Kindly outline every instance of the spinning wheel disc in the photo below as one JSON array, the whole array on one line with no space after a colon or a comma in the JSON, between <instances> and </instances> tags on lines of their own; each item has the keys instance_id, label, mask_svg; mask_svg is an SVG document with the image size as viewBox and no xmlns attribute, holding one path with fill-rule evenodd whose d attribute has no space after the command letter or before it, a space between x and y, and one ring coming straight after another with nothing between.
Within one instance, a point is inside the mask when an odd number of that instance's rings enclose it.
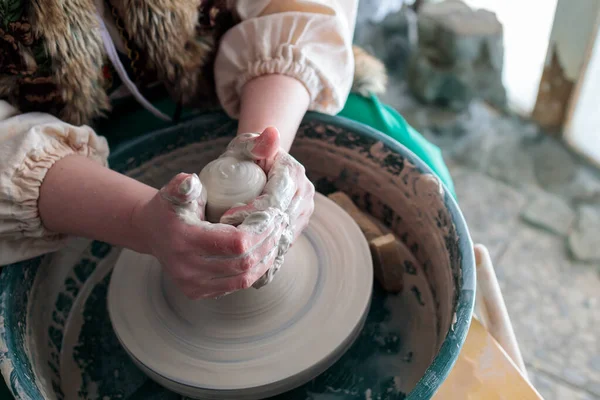
<instances>
[{"instance_id":1,"label":"spinning wheel disc","mask_svg":"<svg viewBox=\"0 0 600 400\"><path fill-rule=\"evenodd\" d=\"M114 269L109 292L108 305L113 327L121 343L136 363L151 377L169 389L191 397L222 399L255 399L279 394L305 383L332 365L347 350L359 333L368 312L373 282L372 263L368 246L363 234L350 216L329 199L317 193L315 197L315 210L309 226L288 253L284 264L272 282L263 288L240 291L216 300L189 301L163 276L160 265L153 257L124 250Z\"/></svg>"}]
</instances>

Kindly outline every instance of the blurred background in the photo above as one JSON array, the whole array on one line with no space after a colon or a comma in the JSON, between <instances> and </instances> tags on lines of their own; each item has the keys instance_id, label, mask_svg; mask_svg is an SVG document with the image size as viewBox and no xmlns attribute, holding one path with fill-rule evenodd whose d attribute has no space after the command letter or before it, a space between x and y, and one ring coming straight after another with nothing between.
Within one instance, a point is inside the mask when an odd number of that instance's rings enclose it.
<instances>
[{"instance_id":1,"label":"blurred background","mask_svg":"<svg viewBox=\"0 0 600 400\"><path fill-rule=\"evenodd\" d=\"M518 341L532 382L545 399L600 399L600 30L600 0L467 0L463 2L456 0L361 0L355 41L387 64L390 76L389 89L383 100L399 111L410 124L441 149L455 181L458 199L475 241L489 248Z\"/></svg>"}]
</instances>

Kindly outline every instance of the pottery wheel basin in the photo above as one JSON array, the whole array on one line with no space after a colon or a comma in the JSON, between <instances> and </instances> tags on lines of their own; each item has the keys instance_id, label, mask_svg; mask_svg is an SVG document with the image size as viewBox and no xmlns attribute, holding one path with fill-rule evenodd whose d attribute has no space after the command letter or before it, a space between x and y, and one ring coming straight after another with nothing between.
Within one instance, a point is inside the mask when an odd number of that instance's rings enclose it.
<instances>
[{"instance_id":1,"label":"pottery wheel basin","mask_svg":"<svg viewBox=\"0 0 600 400\"><path fill-rule=\"evenodd\" d=\"M292 153L305 167L318 192L326 195L340 190L349 195L360 208L369 213L398 236L406 248L406 257L397 262L405 280L402 294L387 294L375 283L367 321L356 342L335 365L307 384L276 398L289 400L320 399L428 399L435 393L452 368L467 334L473 309L475 274L472 244L463 218L452 196L424 164L403 146L366 126L337 117L309 114L301 126ZM0 370L10 389L21 399L178 399L182 398L157 385L134 365L115 337L107 311L107 292L113 266L121 250L105 243L74 239L60 252L2 268L0 275ZM236 131L235 123L219 112L204 115L171 128L148 134L114 149L110 162L112 168L158 188L179 172L197 172L221 153Z\"/></svg>"}]
</instances>

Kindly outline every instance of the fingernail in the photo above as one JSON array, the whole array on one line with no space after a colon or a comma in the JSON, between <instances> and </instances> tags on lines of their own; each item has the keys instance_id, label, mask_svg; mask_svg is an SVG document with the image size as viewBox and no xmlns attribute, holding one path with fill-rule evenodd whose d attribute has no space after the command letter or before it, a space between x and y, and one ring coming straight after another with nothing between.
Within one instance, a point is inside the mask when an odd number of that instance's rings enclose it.
<instances>
[{"instance_id":1,"label":"fingernail","mask_svg":"<svg viewBox=\"0 0 600 400\"><path fill-rule=\"evenodd\" d=\"M183 195L188 195L192 193L197 187L199 180L198 176L195 174L193 174L187 178L180 184L179 189L179 193Z\"/></svg>"}]
</instances>

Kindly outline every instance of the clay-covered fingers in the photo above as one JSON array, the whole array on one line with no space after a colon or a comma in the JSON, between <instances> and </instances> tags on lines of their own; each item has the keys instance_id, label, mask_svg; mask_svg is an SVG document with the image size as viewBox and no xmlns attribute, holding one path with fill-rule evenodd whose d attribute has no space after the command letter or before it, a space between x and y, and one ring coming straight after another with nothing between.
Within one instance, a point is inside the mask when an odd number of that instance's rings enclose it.
<instances>
[{"instance_id":1,"label":"clay-covered fingers","mask_svg":"<svg viewBox=\"0 0 600 400\"><path fill-rule=\"evenodd\" d=\"M314 211L314 201L302 201L302 199L298 199L290 208L290 221L292 221L290 228L293 236L292 243L299 237L309 224L312 215ZM314 191L313 194L314 197Z\"/></svg>"},{"instance_id":2,"label":"clay-covered fingers","mask_svg":"<svg viewBox=\"0 0 600 400\"><path fill-rule=\"evenodd\" d=\"M223 156L233 156L238 158L251 160L256 162L267 172L273 159L276 155L279 149L280 136L278 130L273 127L268 127L261 134L251 133L240 134L230 142Z\"/></svg>"},{"instance_id":3,"label":"clay-covered fingers","mask_svg":"<svg viewBox=\"0 0 600 400\"><path fill-rule=\"evenodd\" d=\"M196 226L189 225L184 233L186 240L170 244L174 258L166 260L161 260L168 269L170 274L187 297L196 298L220 291L215 287L227 286L223 281L240 280L246 280L241 288L249 287L265 273L271 266L271 254L276 254L286 225L279 222L282 217L273 219L269 228L259 232L250 225L239 228L227 225L203 222ZM235 287L223 291L234 291L240 289Z\"/></svg>"},{"instance_id":4,"label":"clay-covered fingers","mask_svg":"<svg viewBox=\"0 0 600 400\"><path fill-rule=\"evenodd\" d=\"M233 274L229 266L221 270L215 272L220 275L209 278L203 274L194 275L193 270L190 276L184 277L180 275L175 278L184 294L191 299L208 298L216 298L236 291L250 288L270 269L278 253L277 246L273 246L271 242L271 245L265 245L266 253L258 252L248 257L244 257L244 261L241 265L240 272ZM225 267L222 263L220 267ZM227 269L231 272L226 273Z\"/></svg>"},{"instance_id":5,"label":"clay-covered fingers","mask_svg":"<svg viewBox=\"0 0 600 400\"><path fill-rule=\"evenodd\" d=\"M209 286L211 293L204 296L207 298L211 298L218 297L240 290L248 289L255 285L257 281L258 281L264 277L272 267L275 260L278 254L278 248L273 248L249 270L243 273L237 275L211 281Z\"/></svg>"},{"instance_id":6,"label":"clay-covered fingers","mask_svg":"<svg viewBox=\"0 0 600 400\"><path fill-rule=\"evenodd\" d=\"M210 275L210 280L214 280L226 278L246 273L249 271L256 270L256 266L274 249L278 247L285 227L282 223L277 223L270 230L263 233L245 233L238 231L237 237L243 239L227 239L226 245L219 245L219 251L226 255L202 255L199 251L206 252L206 249L199 250L198 259L197 261L207 265L203 272Z\"/></svg>"},{"instance_id":7,"label":"clay-covered fingers","mask_svg":"<svg viewBox=\"0 0 600 400\"><path fill-rule=\"evenodd\" d=\"M210 259L222 259L237 258L250 254L258 249L266 241L281 234L283 228L286 224L287 216L282 213L255 213L252 217L247 219L244 224L237 226L219 223L215 224L203 221L197 225L183 226L183 239L180 244L185 250L192 249L195 255L201 258Z\"/></svg>"},{"instance_id":8,"label":"clay-covered fingers","mask_svg":"<svg viewBox=\"0 0 600 400\"><path fill-rule=\"evenodd\" d=\"M189 224L197 224L204 219L204 214L207 194L197 174L191 174L181 173L177 175L159 191L160 196L181 219Z\"/></svg>"},{"instance_id":9,"label":"clay-covered fingers","mask_svg":"<svg viewBox=\"0 0 600 400\"><path fill-rule=\"evenodd\" d=\"M179 173L168 183L160 190L160 193L163 198L174 205L183 205L199 199L201 200L203 189L201 182L197 174L193 174Z\"/></svg>"},{"instance_id":10,"label":"clay-covered fingers","mask_svg":"<svg viewBox=\"0 0 600 400\"><path fill-rule=\"evenodd\" d=\"M301 173L297 173L296 179L297 185L297 189L286 211L292 221L294 220L302 215L308 214L312 215L314 208L314 202L315 188L312 182L308 180L302 171Z\"/></svg>"},{"instance_id":11,"label":"clay-covered fingers","mask_svg":"<svg viewBox=\"0 0 600 400\"><path fill-rule=\"evenodd\" d=\"M314 187L306 176L303 166L286 152L279 148L279 132L273 128L268 128L260 134L241 135L232 141L223 155L252 160L262 167L267 174L267 182L261 195L249 203L227 211L217 225L203 221L203 213L206 202L206 193L197 175L179 174L160 191L159 201L151 211L162 216L162 223L153 224L151 231L155 232L155 254L187 296L192 298L213 297L253 286L258 288L269 282L280 267L290 246L307 224L313 209Z\"/></svg>"}]
</instances>

